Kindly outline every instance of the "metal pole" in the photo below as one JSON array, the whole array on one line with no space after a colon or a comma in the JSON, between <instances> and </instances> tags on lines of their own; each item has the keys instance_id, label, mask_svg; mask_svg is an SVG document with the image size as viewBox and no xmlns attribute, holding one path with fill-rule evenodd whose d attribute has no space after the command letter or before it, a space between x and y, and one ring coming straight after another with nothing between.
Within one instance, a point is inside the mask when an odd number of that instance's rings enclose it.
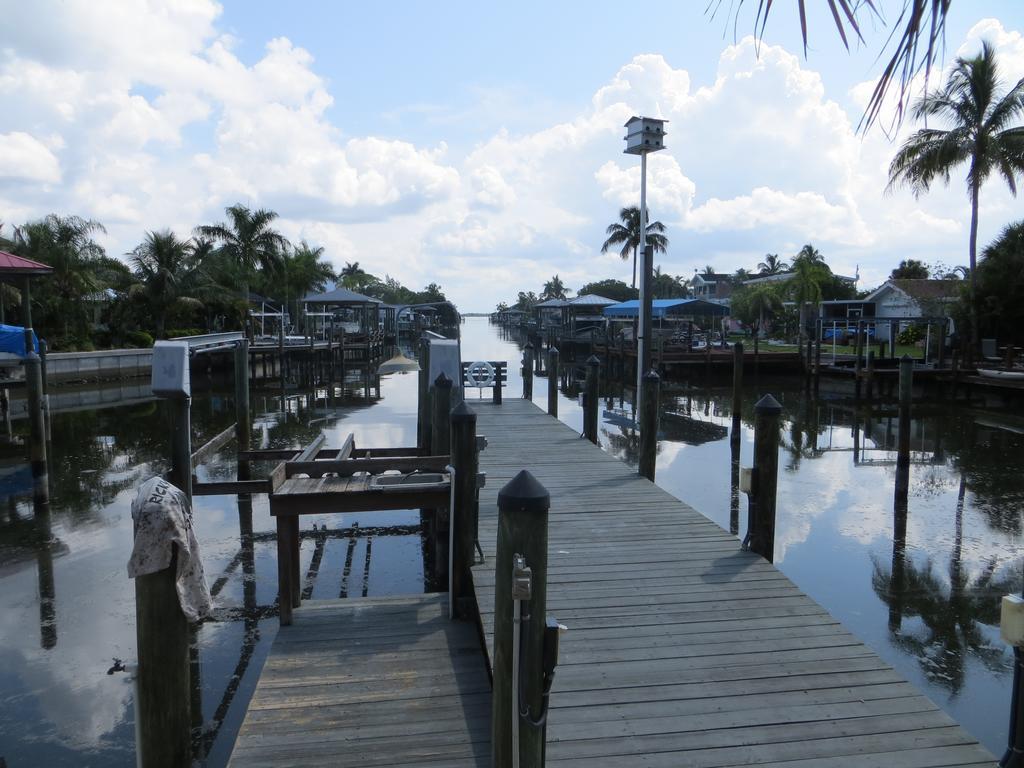
<instances>
[{"instance_id":1,"label":"metal pole","mask_svg":"<svg viewBox=\"0 0 1024 768\"><path fill-rule=\"evenodd\" d=\"M492 744L494 768L541 768L544 763L545 730L543 725L537 727L522 719L519 711L526 710L535 721L542 708L542 683L541 667L546 610L549 492L526 470L517 474L498 494L499 521L495 570L494 657L492 699ZM514 652L514 635L517 628L515 609L517 601L529 613L518 624L522 650L518 657ZM520 660L524 669L518 676L512 675ZM517 560L529 570L513 570ZM513 734L518 733L518 744L513 745ZM518 766L514 761L513 754L519 754Z\"/></svg>"},{"instance_id":2,"label":"metal pole","mask_svg":"<svg viewBox=\"0 0 1024 768\"><path fill-rule=\"evenodd\" d=\"M773 563L775 529L778 458L778 448L782 407L772 395L766 394L755 406L755 428L754 443L753 486L749 505L748 528L743 548L761 555Z\"/></svg>"},{"instance_id":3,"label":"metal pole","mask_svg":"<svg viewBox=\"0 0 1024 768\"><path fill-rule=\"evenodd\" d=\"M593 355L586 361L586 369L584 415L584 436L594 444L598 444L598 414L600 402L599 386L600 380L600 360Z\"/></svg>"},{"instance_id":4,"label":"metal pole","mask_svg":"<svg viewBox=\"0 0 1024 768\"><path fill-rule=\"evenodd\" d=\"M547 408L548 414L558 418L558 386L559 364L559 350L554 347L550 347L548 351L548 369L547 373L548 393L548 401Z\"/></svg>"},{"instance_id":5,"label":"metal pole","mask_svg":"<svg viewBox=\"0 0 1024 768\"><path fill-rule=\"evenodd\" d=\"M637 344L636 368L637 400L636 407L639 414L642 407L642 377L648 369L648 335L650 331L650 283L648 279L648 270L646 244L647 215L646 204L647 153L641 153L641 193L639 217L639 241L638 256L641 261L639 272L640 276Z\"/></svg>"},{"instance_id":6,"label":"metal pole","mask_svg":"<svg viewBox=\"0 0 1024 768\"><path fill-rule=\"evenodd\" d=\"M657 446L659 394L660 378L656 372L650 370L642 379L641 384L643 395L641 400L643 409L639 414L640 422L640 450L638 471L640 475L653 482L655 478Z\"/></svg>"}]
</instances>

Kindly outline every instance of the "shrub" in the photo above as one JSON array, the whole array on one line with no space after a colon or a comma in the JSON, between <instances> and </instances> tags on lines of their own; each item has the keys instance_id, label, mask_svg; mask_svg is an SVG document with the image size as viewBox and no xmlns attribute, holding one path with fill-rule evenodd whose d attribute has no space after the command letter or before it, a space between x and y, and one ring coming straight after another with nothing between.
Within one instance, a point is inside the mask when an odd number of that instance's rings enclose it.
<instances>
[{"instance_id":1,"label":"shrub","mask_svg":"<svg viewBox=\"0 0 1024 768\"><path fill-rule=\"evenodd\" d=\"M154 342L153 336L144 331L132 331L126 334L126 344L128 347L147 348L152 347Z\"/></svg>"},{"instance_id":2,"label":"shrub","mask_svg":"<svg viewBox=\"0 0 1024 768\"><path fill-rule=\"evenodd\" d=\"M919 325L910 325L897 335L897 343L904 345L913 345L924 338L924 332Z\"/></svg>"}]
</instances>

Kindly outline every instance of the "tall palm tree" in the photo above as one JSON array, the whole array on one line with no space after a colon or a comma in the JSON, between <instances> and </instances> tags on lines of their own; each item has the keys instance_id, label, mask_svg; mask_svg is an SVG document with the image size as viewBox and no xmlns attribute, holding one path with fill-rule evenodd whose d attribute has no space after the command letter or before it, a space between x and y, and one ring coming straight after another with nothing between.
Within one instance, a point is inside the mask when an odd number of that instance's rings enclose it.
<instances>
[{"instance_id":1,"label":"tall palm tree","mask_svg":"<svg viewBox=\"0 0 1024 768\"><path fill-rule=\"evenodd\" d=\"M545 282L541 296L541 300L558 299L565 299L567 295L567 290L561 278L556 274L549 281Z\"/></svg>"},{"instance_id":2,"label":"tall palm tree","mask_svg":"<svg viewBox=\"0 0 1024 768\"><path fill-rule=\"evenodd\" d=\"M1016 192L1016 176L1024 171L1024 127L1018 123L1024 115L1024 77L1007 92L1000 77L993 47L986 41L979 56L971 58L958 58L945 84L913 103L911 114L917 120L937 118L950 124L950 129L924 128L908 137L890 164L888 189L903 185L908 186L916 197L929 190L936 178L948 185L952 170L964 163L968 163L967 186L971 204L971 219L969 241L971 330L972 350L978 349L979 339L975 277L977 262L977 238L980 190L982 185L994 171L1002 176L1015 196Z\"/></svg>"},{"instance_id":3,"label":"tall palm tree","mask_svg":"<svg viewBox=\"0 0 1024 768\"><path fill-rule=\"evenodd\" d=\"M621 223L615 222L606 228L607 239L602 246L601 252L605 253L617 246L621 246L619 253L623 260L627 260L632 253L633 267L632 287L636 288L637 253L640 242L640 211L638 206L622 207L619 214ZM646 243L653 247L654 253L665 253L670 242L664 235L666 228L660 221L648 222L646 229Z\"/></svg>"},{"instance_id":4,"label":"tall palm tree","mask_svg":"<svg viewBox=\"0 0 1024 768\"><path fill-rule=\"evenodd\" d=\"M776 254L768 253L765 257L764 261L758 263L757 267L759 276L772 275L783 273L789 269L789 265Z\"/></svg>"},{"instance_id":5,"label":"tall palm tree","mask_svg":"<svg viewBox=\"0 0 1024 768\"><path fill-rule=\"evenodd\" d=\"M818 305L822 300L822 287L830 277L830 271L817 251L808 245L794 258L791 269L792 277L786 282L792 300L797 303L799 310L799 338L802 345L806 329L807 305Z\"/></svg>"},{"instance_id":6,"label":"tall palm tree","mask_svg":"<svg viewBox=\"0 0 1024 768\"><path fill-rule=\"evenodd\" d=\"M147 306L154 314L155 331L158 338L164 338L167 316L174 308L187 307L201 307L201 302L188 294L194 273L194 263L192 259L192 243L178 239L169 229L157 232L148 232L144 241L129 253L138 283L131 292L134 297L144 300Z\"/></svg>"},{"instance_id":7,"label":"tall palm tree","mask_svg":"<svg viewBox=\"0 0 1024 768\"><path fill-rule=\"evenodd\" d=\"M298 301L305 295L314 291L323 291L329 282L334 282L339 278L330 263L323 260L325 249L321 246L312 246L304 240L299 245L283 255L281 266L281 281L277 291L267 291L274 296L283 294L286 308L290 300L294 302L294 317L298 317ZM358 269L358 261L354 264Z\"/></svg>"},{"instance_id":8,"label":"tall palm tree","mask_svg":"<svg viewBox=\"0 0 1024 768\"><path fill-rule=\"evenodd\" d=\"M53 268L53 275L41 286L40 297L44 303L48 295L52 300L47 310L50 315L60 315L64 335L68 337L71 322L75 321L81 332L87 321L86 305L81 298L94 293L104 287L98 271L106 252L93 238L94 234L107 232L99 222L75 216L61 216L50 214L40 220L28 223L14 230L13 250L18 255L44 263Z\"/></svg>"},{"instance_id":9,"label":"tall palm tree","mask_svg":"<svg viewBox=\"0 0 1024 768\"><path fill-rule=\"evenodd\" d=\"M260 268L271 271L279 265L282 254L289 245L287 240L270 226L277 217L277 213L265 209L251 210L245 205L237 204L224 209L230 222L196 227L195 234L219 243L221 252L240 267L241 273L241 298L248 306L250 282L254 272Z\"/></svg>"}]
</instances>

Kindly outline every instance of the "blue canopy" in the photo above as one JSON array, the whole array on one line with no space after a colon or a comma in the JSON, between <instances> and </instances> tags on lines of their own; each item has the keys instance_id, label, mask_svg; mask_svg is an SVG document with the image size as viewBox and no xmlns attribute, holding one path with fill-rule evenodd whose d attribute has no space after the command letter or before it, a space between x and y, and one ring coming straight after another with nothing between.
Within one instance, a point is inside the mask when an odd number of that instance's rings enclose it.
<instances>
[{"instance_id":1,"label":"blue canopy","mask_svg":"<svg viewBox=\"0 0 1024 768\"><path fill-rule=\"evenodd\" d=\"M654 299L652 303L652 318L663 318L667 316L724 316L729 314L729 308L724 305L700 299ZM631 318L638 316L640 300L629 300L603 309L603 314L607 317Z\"/></svg>"},{"instance_id":2,"label":"blue canopy","mask_svg":"<svg viewBox=\"0 0 1024 768\"><path fill-rule=\"evenodd\" d=\"M20 326L4 325L0 324L0 352L15 354L23 358L26 354L24 332L24 328ZM38 339L33 331L33 351L38 352Z\"/></svg>"}]
</instances>

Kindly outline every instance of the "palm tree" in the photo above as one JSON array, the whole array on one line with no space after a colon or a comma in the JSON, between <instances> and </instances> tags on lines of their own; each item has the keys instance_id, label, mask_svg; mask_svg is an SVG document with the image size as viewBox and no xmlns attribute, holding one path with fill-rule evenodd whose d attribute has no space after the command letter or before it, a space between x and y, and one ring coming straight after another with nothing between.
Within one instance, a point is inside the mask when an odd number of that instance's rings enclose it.
<instances>
[{"instance_id":1,"label":"palm tree","mask_svg":"<svg viewBox=\"0 0 1024 768\"><path fill-rule=\"evenodd\" d=\"M819 252L810 245L806 245L794 259L791 268L792 276L786 283L791 297L797 304L799 308L799 339L802 344L806 328L806 312L808 303L817 306L822 300L822 287L830 277L830 271L823 261Z\"/></svg>"},{"instance_id":2,"label":"palm tree","mask_svg":"<svg viewBox=\"0 0 1024 768\"><path fill-rule=\"evenodd\" d=\"M765 260L758 263L757 267L759 276L772 275L783 273L789 269L789 265L776 254L768 254L765 255Z\"/></svg>"},{"instance_id":3,"label":"palm tree","mask_svg":"<svg viewBox=\"0 0 1024 768\"><path fill-rule=\"evenodd\" d=\"M556 273L549 281L545 282L541 296L541 300L558 299L565 299L567 295L567 290L560 277Z\"/></svg>"},{"instance_id":4,"label":"palm tree","mask_svg":"<svg viewBox=\"0 0 1024 768\"><path fill-rule=\"evenodd\" d=\"M281 274L282 278L278 291L269 291L280 296L283 292L285 308L293 298L295 313L293 317L298 317L298 303L301 298L312 291L324 291L329 282L337 281L338 277L331 265L323 260L324 250L323 246L311 246L304 239L299 246L283 254L281 265ZM358 262L354 265L358 268Z\"/></svg>"},{"instance_id":5,"label":"palm tree","mask_svg":"<svg viewBox=\"0 0 1024 768\"><path fill-rule=\"evenodd\" d=\"M138 283L131 291L131 295L144 301L148 309L154 313L154 324L157 338L164 338L167 316L173 308L202 306L201 302L188 294L194 271L191 242L179 240L170 230L156 232L148 232L144 241L129 253Z\"/></svg>"},{"instance_id":6,"label":"palm tree","mask_svg":"<svg viewBox=\"0 0 1024 768\"><path fill-rule=\"evenodd\" d=\"M281 255L289 245L287 240L269 225L277 218L277 213L265 209L251 210L245 205L237 204L224 209L231 223L198 226L194 234L220 243L220 251L241 269L240 293L243 300L248 307L250 279L257 269L272 270L279 266Z\"/></svg>"},{"instance_id":7,"label":"palm tree","mask_svg":"<svg viewBox=\"0 0 1024 768\"><path fill-rule=\"evenodd\" d=\"M945 84L915 102L911 111L914 119L940 118L952 126L947 130L932 128L920 129L906 140L890 164L888 189L903 185L908 185L916 197L929 190L936 178L948 185L952 170L965 162L969 166L966 180L971 204L971 219L969 241L971 332L972 351L978 349L979 337L975 280L980 188L993 172L999 173L1016 195L1016 175L1024 172L1024 125L1014 125L1024 114L1024 79L1019 80L1005 95L992 45L985 41L979 55L972 58L958 58Z\"/></svg>"},{"instance_id":8,"label":"palm tree","mask_svg":"<svg viewBox=\"0 0 1024 768\"><path fill-rule=\"evenodd\" d=\"M632 253L633 263L633 270L632 287L636 289L636 275L637 253L640 242L640 212L637 206L623 207L619 214L621 223L616 222L608 226L606 230L608 237L602 246L601 252L605 253L617 246L621 246L619 253L623 260L627 260ZM653 253L665 253L670 242L664 235L666 228L660 221L648 222L646 229L646 243L653 247Z\"/></svg>"},{"instance_id":9,"label":"palm tree","mask_svg":"<svg viewBox=\"0 0 1024 768\"><path fill-rule=\"evenodd\" d=\"M65 337L69 334L71 320L76 320L81 330L87 320L86 306L81 298L95 293L103 287L98 270L106 252L93 238L93 234L106 232L101 223L76 216L62 217L51 213L44 218L14 229L13 250L18 255L44 263L54 268L53 274L40 289L40 300L48 294L54 299L49 309L51 315L60 314Z\"/></svg>"}]
</instances>

